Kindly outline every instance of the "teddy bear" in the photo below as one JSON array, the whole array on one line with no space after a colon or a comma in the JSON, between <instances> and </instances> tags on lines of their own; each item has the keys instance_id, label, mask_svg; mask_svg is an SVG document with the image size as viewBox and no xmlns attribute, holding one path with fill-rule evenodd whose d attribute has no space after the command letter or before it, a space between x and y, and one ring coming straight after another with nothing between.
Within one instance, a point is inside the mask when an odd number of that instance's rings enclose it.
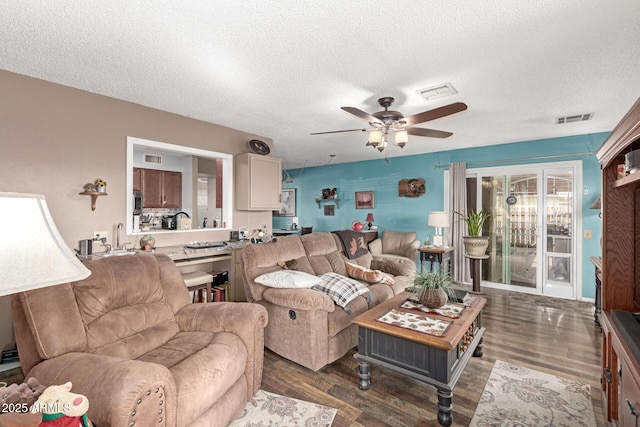
<instances>
[{"instance_id":1,"label":"teddy bear","mask_svg":"<svg viewBox=\"0 0 640 427\"><path fill-rule=\"evenodd\" d=\"M30 376L25 383L19 384L16 383L8 385L5 383L0 383L0 403L2 403L1 411L12 407L29 408L40 396L46 387L42 385L34 378Z\"/></svg>"},{"instance_id":2,"label":"teddy bear","mask_svg":"<svg viewBox=\"0 0 640 427\"><path fill-rule=\"evenodd\" d=\"M79 394L71 393L72 383L68 382L62 385L55 385L47 387L31 408L32 413L42 413L42 421L38 427L94 427L86 415L89 407L89 400L84 396Z\"/></svg>"}]
</instances>

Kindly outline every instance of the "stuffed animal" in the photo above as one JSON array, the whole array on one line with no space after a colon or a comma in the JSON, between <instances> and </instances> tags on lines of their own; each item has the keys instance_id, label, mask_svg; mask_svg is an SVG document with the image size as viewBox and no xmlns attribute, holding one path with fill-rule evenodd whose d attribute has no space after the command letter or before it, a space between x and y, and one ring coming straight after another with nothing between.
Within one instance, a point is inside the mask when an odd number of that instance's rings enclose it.
<instances>
[{"instance_id":1,"label":"stuffed animal","mask_svg":"<svg viewBox=\"0 0 640 427\"><path fill-rule=\"evenodd\" d=\"M6 385L6 383L0 383L0 413L12 407L29 408L39 397L45 389L46 387L42 385L34 378L30 376L25 383Z\"/></svg>"},{"instance_id":2,"label":"stuffed animal","mask_svg":"<svg viewBox=\"0 0 640 427\"><path fill-rule=\"evenodd\" d=\"M62 385L56 385L46 388L42 394L30 409L32 413L42 413L42 421L38 427L92 427L92 423L88 419L87 414L89 403L88 399L83 395L71 393L72 383L68 382Z\"/></svg>"}]
</instances>

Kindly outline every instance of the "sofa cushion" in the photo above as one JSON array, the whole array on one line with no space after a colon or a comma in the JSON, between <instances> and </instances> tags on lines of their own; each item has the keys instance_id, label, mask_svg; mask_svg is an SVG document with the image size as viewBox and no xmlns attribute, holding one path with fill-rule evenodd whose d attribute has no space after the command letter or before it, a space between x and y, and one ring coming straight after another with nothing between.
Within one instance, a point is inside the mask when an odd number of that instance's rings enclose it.
<instances>
[{"instance_id":1,"label":"sofa cushion","mask_svg":"<svg viewBox=\"0 0 640 427\"><path fill-rule=\"evenodd\" d=\"M92 275L82 281L73 283L78 309L86 331L87 341L86 351L106 355L134 359L168 341L179 331L172 308L165 300L157 258L150 254L138 254L134 256L104 258L99 260L85 262L86 267L92 271Z\"/></svg>"},{"instance_id":2,"label":"sofa cushion","mask_svg":"<svg viewBox=\"0 0 640 427\"><path fill-rule=\"evenodd\" d=\"M177 393L178 425L188 425L194 422L197 415L203 413L224 395L238 380L244 373L247 361L247 350L241 339L236 335L225 332L216 333L204 332L181 332L165 344L142 356L138 360L147 362L158 363L170 369L174 379Z\"/></svg>"},{"instance_id":3,"label":"sofa cushion","mask_svg":"<svg viewBox=\"0 0 640 427\"><path fill-rule=\"evenodd\" d=\"M315 285L322 283L322 279L316 276L304 272L292 270L277 270L272 272L263 274L259 276L255 279L255 282L273 288L310 288Z\"/></svg>"},{"instance_id":4,"label":"sofa cushion","mask_svg":"<svg viewBox=\"0 0 640 427\"><path fill-rule=\"evenodd\" d=\"M395 282L392 277L386 274L379 270L372 270L361 266L356 264L345 262L346 269L349 277L356 279L365 281L369 283L381 283L393 286Z\"/></svg>"},{"instance_id":5,"label":"sofa cushion","mask_svg":"<svg viewBox=\"0 0 640 427\"><path fill-rule=\"evenodd\" d=\"M349 303L358 296L362 295L369 294L369 288L361 283L357 281L333 272L329 272L319 276L322 280L321 284L312 286L312 289L325 293L339 306L343 308L346 312L351 314L351 310L348 306Z\"/></svg>"},{"instance_id":6,"label":"sofa cushion","mask_svg":"<svg viewBox=\"0 0 640 427\"><path fill-rule=\"evenodd\" d=\"M315 275L320 275L329 272L334 272L345 276L347 275L341 248L337 245L332 233L312 233L300 237L304 250Z\"/></svg>"}]
</instances>

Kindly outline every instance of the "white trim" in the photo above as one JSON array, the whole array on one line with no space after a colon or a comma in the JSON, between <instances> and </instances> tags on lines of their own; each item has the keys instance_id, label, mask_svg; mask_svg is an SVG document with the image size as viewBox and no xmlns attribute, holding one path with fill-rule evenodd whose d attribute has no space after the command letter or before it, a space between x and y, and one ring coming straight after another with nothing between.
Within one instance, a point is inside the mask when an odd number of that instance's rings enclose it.
<instances>
[{"instance_id":1,"label":"white trim","mask_svg":"<svg viewBox=\"0 0 640 427\"><path fill-rule=\"evenodd\" d=\"M572 300L582 300L582 238L582 195L583 181L582 160L573 160L560 162L547 162L527 164L518 164L499 166L472 168L466 170L467 177L480 175L502 175L506 173L513 173L515 167L518 174L535 173L540 179L544 178L543 171L572 168L573 172L574 192L574 210L572 249L574 260L572 268L573 280ZM544 275L544 268L539 268L537 274L537 282L539 286L535 288L529 288L486 282L487 287L497 287L501 289L552 296L543 293L542 282ZM445 206L448 210L448 170L444 170ZM542 230L540 242L546 242L546 231ZM544 267L544 259L539 260ZM541 197L540 201L546 199Z\"/></svg>"}]
</instances>

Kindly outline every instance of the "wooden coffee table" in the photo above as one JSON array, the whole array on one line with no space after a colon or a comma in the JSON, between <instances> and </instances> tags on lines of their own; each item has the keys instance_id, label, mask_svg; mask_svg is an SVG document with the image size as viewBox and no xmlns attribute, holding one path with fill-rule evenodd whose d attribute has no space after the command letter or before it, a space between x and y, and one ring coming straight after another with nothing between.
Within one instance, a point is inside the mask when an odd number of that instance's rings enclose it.
<instances>
[{"instance_id":1,"label":"wooden coffee table","mask_svg":"<svg viewBox=\"0 0 640 427\"><path fill-rule=\"evenodd\" d=\"M453 319L435 314L398 308L412 293L404 292L356 317L353 321L359 326L358 352L355 356L359 365L359 388L366 391L370 386L370 363L379 366L431 385L437 389L438 401L438 420L441 425L449 427L452 423L452 404L453 390L459 378L472 356L482 357L482 338L486 329L481 327L481 312L487 299L476 295L472 295L473 300L470 306L466 307L458 319ZM392 309L416 313L436 319L452 321L445 334L439 337L381 322L376 320Z\"/></svg>"}]
</instances>

